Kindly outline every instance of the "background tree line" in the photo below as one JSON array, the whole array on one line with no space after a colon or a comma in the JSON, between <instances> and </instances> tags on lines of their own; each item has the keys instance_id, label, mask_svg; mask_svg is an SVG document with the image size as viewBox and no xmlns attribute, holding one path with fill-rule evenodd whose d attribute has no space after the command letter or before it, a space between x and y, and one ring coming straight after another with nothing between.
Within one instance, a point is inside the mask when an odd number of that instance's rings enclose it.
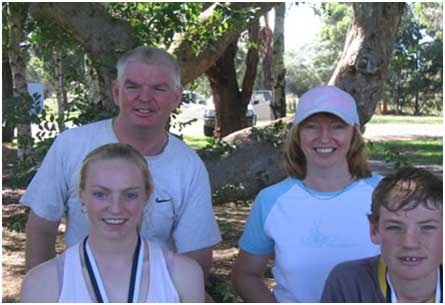
<instances>
[{"instance_id":1,"label":"background tree line","mask_svg":"<svg viewBox=\"0 0 445 305\"><path fill-rule=\"evenodd\" d=\"M21 39L3 41L3 47L8 55L6 63L13 63L11 53L23 54L22 65L32 67L35 73L27 73L27 79L44 76L58 93L59 115L51 115L44 112L36 118L29 118L28 105L18 103L18 99L3 99L4 109L12 109L12 113L4 110L4 122L9 122L9 126L25 125L42 120L47 122L44 132L57 134L67 124L78 125L112 115L115 111L110 96L109 86L114 76L114 62L124 51L137 45L148 44L167 48L182 64L184 85L202 87L202 77L207 77L215 101L221 128L221 136L242 128L241 119L254 88L267 88L270 58L271 31L266 27L260 28L257 21L277 3L242 3L88 3L77 5L66 3L3 3L5 37L21 37ZM288 53L285 57L287 93L298 95L313 86L328 83L337 85L352 94L357 100L362 126L370 119L382 97L389 102L388 88L394 88L391 82L385 83L387 73L397 75L392 65L401 68L397 60L390 64L400 22L405 23L406 16L413 15L412 22L419 25L421 37L432 37L432 41L441 40L441 23L434 23L443 4L418 4L407 6L405 17L401 19L405 7L405 3L357 3L351 4L325 3L313 7L323 18L324 25L318 42L294 53ZM254 129L242 137L225 138L227 144L220 144L219 156L215 159L204 157L215 191L224 186L224 181L246 181L255 176L252 188L244 187L246 194L250 194L260 187L274 182L279 176L266 166L277 163L277 149L286 134L284 123L276 123L261 130ZM438 76L437 83L441 83L441 66L431 56L442 52L437 42L423 54L417 64L430 74L417 73L417 80L425 76L426 81ZM396 51L404 55L413 51L401 37L399 32ZM241 152L255 147L258 160L246 160ZM418 84L416 96L420 106L424 98L424 92L432 93ZM246 167L244 176L233 177L227 170L236 169L239 174L240 162ZM51 140L31 144L35 152L40 146L43 155ZM414 67L410 56L402 71L412 71ZM19 28L22 36L10 35ZM263 80L255 82L257 74L262 75ZM399 87L400 96L409 96ZM67 94L75 97L67 103ZM406 29L407 37L413 30ZM20 46L13 51L12 44ZM26 118L17 121L21 114ZM434 92L436 98L442 93Z\"/></svg>"}]
</instances>

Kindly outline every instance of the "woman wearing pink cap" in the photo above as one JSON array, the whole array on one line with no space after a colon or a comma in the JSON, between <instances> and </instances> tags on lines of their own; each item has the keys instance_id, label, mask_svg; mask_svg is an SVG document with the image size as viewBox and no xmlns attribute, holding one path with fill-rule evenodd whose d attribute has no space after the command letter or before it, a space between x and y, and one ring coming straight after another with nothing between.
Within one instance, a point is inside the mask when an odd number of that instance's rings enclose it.
<instances>
[{"instance_id":1,"label":"woman wearing pink cap","mask_svg":"<svg viewBox=\"0 0 445 305\"><path fill-rule=\"evenodd\" d=\"M239 256L233 268L232 281L244 300L250 302L319 302L325 281L329 272L337 263L347 260L362 258L378 254L378 249L368 238L368 224L366 216L369 212L372 191L381 179L380 175L372 174L369 168L364 148L364 142L359 129L359 120L355 101L351 95L333 86L321 86L310 90L302 96L297 108L294 125L289 132L285 153L285 164L289 177L282 181L263 190L258 194L246 223L244 232L239 242L240 248ZM263 277L268 261L274 257L272 272L276 281L276 285L271 293Z\"/></svg>"}]
</instances>

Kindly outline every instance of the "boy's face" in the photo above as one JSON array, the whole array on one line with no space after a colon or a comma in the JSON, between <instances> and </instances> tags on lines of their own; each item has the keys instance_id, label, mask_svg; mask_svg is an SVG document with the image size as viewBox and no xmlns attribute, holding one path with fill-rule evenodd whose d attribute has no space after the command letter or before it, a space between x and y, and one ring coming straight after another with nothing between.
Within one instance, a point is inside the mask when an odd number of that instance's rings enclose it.
<instances>
[{"instance_id":1,"label":"boy's face","mask_svg":"<svg viewBox=\"0 0 445 305\"><path fill-rule=\"evenodd\" d=\"M435 276L435 272L442 261L442 246L443 230L442 209L431 210L420 204L416 208L406 211L390 212L385 207L380 207L380 218L377 224L371 224L370 230L371 238L374 244L379 244L381 248L381 256L388 267L388 271L392 280L418 280Z\"/></svg>"}]
</instances>

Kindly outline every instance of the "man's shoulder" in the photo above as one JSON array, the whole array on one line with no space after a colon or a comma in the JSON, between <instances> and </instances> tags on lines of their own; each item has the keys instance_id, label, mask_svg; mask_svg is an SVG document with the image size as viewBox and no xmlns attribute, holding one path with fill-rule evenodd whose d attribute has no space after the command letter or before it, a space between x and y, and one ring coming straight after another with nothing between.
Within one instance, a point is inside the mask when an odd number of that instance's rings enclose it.
<instances>
[{"instance_id":1,"label":"man's shoulder","mask_svg":"<svg viewBox=\"0 0 445 305\"><path fill-rule=\"evenodd\" d=\"M194 149L189 146L176 136L170 133L169 132L168 154L173 154L178 160L180 156L181 161L182 163L185 159L190 161L195 160L202 162L201 158L199 156Z\"/></svg>"},{"instance_id":2,"label":"man's shoulder","mask_svg":"<svg viewBox=\"0 0 445 305\"><path fill-rule=\"evenodd\" d=\"M71 128L66 130L61 133L61 136L65 136L67 137L75 135L78 135L82 133L96 132L100 129L102 130L107 127L112 125L110 123L111 119L104 119L106 120L102 120Z\"/></svg>"},{"instance_id":3,"label":"man's shoulder","mask_svg":"<svg viewBox=\"0 0 445 305\"><path fill-rule=\"evenodd\" d=\"M109 135L111 131L110 126L110 119L94 122L64 130L57 138L56 141L57 143L69 146L75 149L80 142L83 146L91 141L91 142L95 142L96 139Z\"/></svg>"}]
</instances>

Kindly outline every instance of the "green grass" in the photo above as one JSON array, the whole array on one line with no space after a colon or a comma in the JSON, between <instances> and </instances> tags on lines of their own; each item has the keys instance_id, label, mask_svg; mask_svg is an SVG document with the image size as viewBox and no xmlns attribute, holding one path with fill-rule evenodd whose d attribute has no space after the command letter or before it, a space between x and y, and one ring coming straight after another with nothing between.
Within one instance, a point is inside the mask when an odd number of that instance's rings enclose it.
<instances>
[{"instance_id":1,"label":"green grass","mask_svg":"<svg viewBox=\"0 0 445 305\"><path fill-rule=\"evenodd\" d=\"M385 152L385 147L389 148L390 152L399 153L413 164L419 165L434 164L442 165L443 159L443 140L424 140L402 141L398 141L389 141L373 142L372 146L369 150L369 158L375 160L384 160L387 155Z\"/></svg>"},{"instance_id":2,"label":"green grass","mask_svg":"<svg viewBox=\"0 0 445 305\"><path fill-rule=\"evenodd\" d=\"M374 115L368 124L443 124L443 118L440 116L405 116L385 115Z\"/></svg>"},{"instance_id":3,"label":"green grass","mask_svg":"<svg viewBox=\"0 0 445 305\"><path fill-rule=\"evenodd\" d=\"M387 148L394 153L393 156L399 152L404 158L417 165L434 164L442 165L443 156L443 140L398 140L396 141L378 141L372 142L372 148L369 149L369 158L373 160L384 160L388 156L384 149ZM209 137L201 136L184 136L184 141L194 149L200 149L204 147L209 143L210 139Z\"/></svg>"},{"instance_id":4,"label":"green grass","mask_svg":"<svg viewBox=\"0 0 445 305\"><path fill-rule=\"evenodd\" d=\"M210 137L202 136L190 136L184 135L183 138L184 142L190 146L195 150L200 149L208 145L209 142L211 138Z\"/></svg>"}]
</instances>

